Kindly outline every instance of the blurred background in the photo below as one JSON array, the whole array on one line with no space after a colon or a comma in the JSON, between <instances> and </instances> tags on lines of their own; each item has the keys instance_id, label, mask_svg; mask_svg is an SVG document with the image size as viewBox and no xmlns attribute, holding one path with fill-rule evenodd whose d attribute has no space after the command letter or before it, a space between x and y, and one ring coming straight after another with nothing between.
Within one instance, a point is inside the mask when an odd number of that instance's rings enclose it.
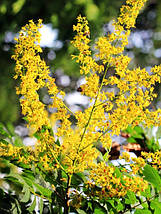
<instances>
[{"instance_id":1,"label":"blurred background","mask_svg":"<svg viewBox=\"0 0 161 214\"><path fill-rule=\"evenodd\" d=\"M72 28L73 24L76 24L76 17L80 14L87 17L91 30L91 39L95 39L100 35L107 33L110 29L111 20L119 15L119 8L126 2L123 0L68 0L45 0L1 0L0 3L0 84L0 121L4 123L10 122L16 125L22 122L18 97L15 92L15 87L17 83L13 80L14 70L14 61L10 59L14 49L14 38L24 24L25 25L31 18L35 21L40 18L43 19L44 26L41 31L42 35L42 40L41 45L43 49L43 55L53 74L59 87L67 92L66 101L69 106L70 105L73 110L78 110L84 101L87 105L88 100L85 97L84 99L75 91L84 79L80 79L79 68L75 62L71 60L71 55L74 51L74 50L70 43L74 35ZM161 1L157 0L149 0L137 19L136 28L132 30L129 40L129 44L126 49L127 54L131 56L132 60L131 66L138 66L150 69L150 67L161 63ZM44 102L48 102L48 97L44 93ZM77 103L74 102L76 95L77 97ZM159 91L159 86L157 86L155 90Z\"/></svg>"}]
</instances>

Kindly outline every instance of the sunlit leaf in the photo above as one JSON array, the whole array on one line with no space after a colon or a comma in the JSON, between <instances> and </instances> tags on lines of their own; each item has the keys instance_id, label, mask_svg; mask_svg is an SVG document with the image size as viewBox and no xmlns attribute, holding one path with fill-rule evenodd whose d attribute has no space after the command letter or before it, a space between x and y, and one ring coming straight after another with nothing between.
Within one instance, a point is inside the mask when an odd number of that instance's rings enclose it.
<instances>
[{"instance_id":1,"label":"sunlit leaf","mask_svg":"<svg viewBox=\"0 0 161 214\"><path fill-rule=\"evenodd\" d=\"M33 201L30 206L27 210L32 213L32 210L33 212L36 206L36 196L35 196Z\"/></svg>"},{"instance_id":2,"label":"sunlit leaf","mask_svg":"<svg viewBox=\"0 0 161 214\"><path fill-rule=\"evenodd\" d=\"M135 204L137 200L134 192L130 191L127 191L127 194L130 204Z\"/></svg>"},{"instance_id":3,"label":"sunlit leaf","mask_svg":"<svg viewBox=\"0 0 161 214\"><path fill-rule=\"evenodd\" d=\"M152 214L152 212L150 210L146 209L136 209L135 214Z\"/></svg>"},{"instance_id":4,"label":"sunlit leaf","mask_svg":"<svg viewBox=\"0 0 161 214\"><path fill-rule=\"evenodd\" d=\"M80 209L77 209L78 214L88 214L86 212Z\"/></svg>"},{"instance_id":5,"label":"sunlit leaf","mask_svg":"<svg viewBox=\"0 0 161 214\"><path fill-rule=\"evenodd\" d=\"M39 213L42 214L43 210L43 200L44 199L40 198L39 205Z\"/></svg>"},{"instance_id":6,"label":"sunlit leaf","mask_svg":"<svg viewBox=\"0 0 161 214\"><path fill-rule=\"evenodd\" d=\"M147 165L144 167L143 174L144 175L146 180L149 182L155 187L159 190L161 190L161 179L157 170L149 165Z\"/></svg>"},{"instance_id":7,"label":"sunlit leaf","mask_svg":"<svg viewBox=\"0 0 161 214\"><path fill-rule=\"evenodd\" d=\"M29 201L30 199L30 191L27 185L24 185L23 188L22 192L24 192L24 193L23 197L19 200L22 202L26 202L25 203Z\"/></svg>"},{"instance_id":8,"label":"sunlit leaf","mask_svg":"<svg viewBox=\"0 0 161 214\"><path fill-rule=\"evenodd\" d=\"M153 210L154 208L154 214L160 214L161 212L161 202L160 202L155 199L156 200L151 201L150 206Z\"/></svg>"},{"instance_id":9,"label":"sunlit leaf","mask_svg":"<svg viewBox=\"0 0 161 214\"><path fill-rule=\"evenodd\" d=\"M33 181L33 185L36 189L36 192L38 192L42 195L48 198L49 200L51 198L52 192L52 191L46 188L45 188L34 182Z\"/></svg>"}]
</instances>

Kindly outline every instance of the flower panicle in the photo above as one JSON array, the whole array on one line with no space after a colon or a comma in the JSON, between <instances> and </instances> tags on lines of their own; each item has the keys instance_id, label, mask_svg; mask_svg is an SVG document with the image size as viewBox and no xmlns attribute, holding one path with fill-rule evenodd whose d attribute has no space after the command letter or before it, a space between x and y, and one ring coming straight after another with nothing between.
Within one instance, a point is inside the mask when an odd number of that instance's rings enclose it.
<instances>
[{"instance_id":1,"label":"flower panicle","mask_svg":"<svg viewBox=\"0 0 161 214\"><path fill-rule=\"evenodd\" d=\"M42 51L40 44L41 35L38 29L43 25L40 19L36 25L32 20L20 31L19 37L16 40L15 53L12 58L16 61L15 74L15 79L19 78L22 81L16 91L21 96L20 101L22 109L22 113L26 116L28 124L34 131L37 141L35 147L26 149L26 161L23 156L24 150L17 149L14 155L20 161L30 164L40 162L45 171L53 171L58 169L62 169L70 176L74 173L84 172L88 169L88 183L90 188L96 185L101 187L101 197L109 198L112 197L124 197L127 193L129 189L138 195L140 190L144 191L148 184L139 175L140 171L148 161L154 166L160 169L160 153L156 153L155 156L144 154L146 161L141 158L131 160L136 164L131 165L132 172L127 175L126 169L120 168L121 175L117 177L118 171L115 166L108 164L112 141L111 135L119 135L121 130L126 129L130 123L133 127L141 123L145 126L156 125L161 125L161 110L150 111L148 107L152 101L156 96L153 92L155 83L160 82L161 70L161 66L156 66L151 69L151 75L144 69L136 68L131 71L128 67L131 59L123 54L124 49L128 42L128 38L131 28L135 26L136 17L146 1L147 0L127 0L125 5L120 9L120 15L114 23L114 31L110 34L98 38L94 44L95 53L91 47L90 32L87 19L79 15L77 19L77 24L73 26L73 30L77 32L71 44L78 50L78 54L72 56L80 66L80 73L85 76L86 83L81 85L78 91L89 98L90 104L84 111L78 111L73 113L63 102L65 93L59 90L55 83L55 79L51 77L49 68L39 55ZM39 90L45 87L48 89L48 93L53 102L48 106L41 101L39 95ZM48 112L46 111L47 107L54 109L52 116L53 121L59 125L53 135L52 127ZM130 156L124 152L121 158L129 162L131 161ZM8 155L11 156L14 152L14 146L9 145L8 148ZM71 120L69 112L75 119L75 127L73 128ZM106 154L101 156L102 160L97 161L101 151ZM7 146L1 152L7 156L6 150ZM111 90L106 90L108 86Z\"/></svg>"}]
</instances>

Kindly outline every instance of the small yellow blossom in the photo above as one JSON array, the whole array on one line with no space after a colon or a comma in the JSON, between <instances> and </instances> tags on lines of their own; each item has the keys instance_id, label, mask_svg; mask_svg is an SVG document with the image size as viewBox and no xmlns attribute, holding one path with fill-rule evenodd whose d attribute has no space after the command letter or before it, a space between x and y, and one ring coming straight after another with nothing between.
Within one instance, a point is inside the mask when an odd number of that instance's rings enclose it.
<instances>
[{"instance_id":1,"label":"small yellow blossom","mask_svg":"<svg viewBox=\"0 0 161 214\"><path fill-rule=\"evenodd\" d=\"M123 159L125 159L126 162L130 162L130 154L126 152L123 152L121 156L118 158Z\"/></svg>"}]
</instances>

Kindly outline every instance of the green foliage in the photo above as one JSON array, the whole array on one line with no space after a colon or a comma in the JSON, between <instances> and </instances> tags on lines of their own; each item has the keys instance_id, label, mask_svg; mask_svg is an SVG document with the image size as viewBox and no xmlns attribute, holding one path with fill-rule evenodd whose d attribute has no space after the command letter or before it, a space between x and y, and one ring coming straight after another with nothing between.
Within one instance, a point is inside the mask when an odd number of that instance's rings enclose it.
<instances>
[{"instance_id":1,"label":"green foliage","mask_svg":"<svg viewBox=\"0 0 161 214\"><path fill-rule=\"evenodd\" d=\"M1 142L6 145L10 144L9 143L13 144L18 147L22 147L24 146L22 142L22 140L19 136L15 134L14 130L14 126L10 123L8 121L8 124L7 122L5 126L3 123L0 123L0 142ZM14 136L14 140L13 142L13 138Z\"/></svg>"},{"instance_id":2,"label":"green foliage","mask_svg":"<svg viewBox=\"0 0 161 214\"><path fill-rule=\"evenodd\" d=\"M149 188L145 192L141 194L144 198L135 195L132 191L128 191L126 197L121 199L113 198L106 200L103 199L101 200L96 197L92 197L92 195L87 197L88 189L84 184L85 178L85 174L83 173L73 174L72 179L71 186L76 190L75 194L71 198L71 205L74 205L76 207L71 207L71 211L75 213L92 213L115 213L125 213L129 210L135 210L135 213L154 213L158 214L161 204L158 197L158 193L161 189L161 179L159 174L157 170L146 164L143 171L145 178L158 191L154 192ZM43 213L44 202L43 199L47 200L49 205L53 207L53 213L62 213L62 207L64 206L65 196L65 182L63 182L62 178L68 179L65 173L58 172L58 174L48 173L44 172L39 168L35 169L37 170L26 169L27 166L23 168L21 173L11 170L10 173L3 178L5 182L8 182L10 186L14 185L18 186L21 191L16 193L16 197L14 199L10 199L9 203L11 208L11 210L16 203L15 210L25 210L24 214L25 213L31 213L35 210L36 205L39 206L39 212ZM10 194L5 193L3 189L0 189L0 194L2 197L2 199L6 197L11 197ZM122 176L122 175L119 169L115 171L117 177ZM79 194L80 193L76 191L82 191L82 184L83 188L84 196ZM5 210L4 200L0 203ZM54 184L55 189L51 189L51 184ZM41 197L38 202L35 196ZM96 191L99 191L99 188L95 185ZM148 209L148 202L151 210ZM137 208L141 205L144 208ZM20 166L15 161L15 165ZM50 182L50 188L48 186ZM32 197L32 203L31 200L31 195ZM151 191L153 192L151 195ZM76 208L77 206L80 208Z\"/></svg>"},{"instance_id":3,"label":"green foliage","mask_svg":"<svg viewBox=\"0 0 161 214\"><path fill-rule=\"evenodd\" d=\"M153 136L153 132L152 132L153 127L148 128L144 128L140 126L134 126L136 127L128 126L128 127L124 132L129 134L129 138L128 136L127 141L130 143L139 143L143 150L146 150L154 152L160 149L159 143L158 140L161 136L161 127L158 127L157 131L155 136Z\"/></svg>"},{"instance_id":4,"label":"green foliage","mask_svg":"<svg viewBox=\"0 0 161 214\"><path fill-rule=\"evenodd\" d=\"M135 214L152 214L152 212L147 209L136 209Z\"/></svg>"},{"instance_id":5,"label":"green foliage","mask_svg":"<svg viewBox=\"0 0 161 214\"><path fill-rule=\"evenodd\" d=\"M77 209L78 214L86 214L86 212L80 209Z\"/></svg>"},{"instance_id":6,"label":"green foliage","mask_svg":"<svg viewBox=\"0 0 161 214\"><path fill-rule=\"evenodd\" d=\"M34 210L36 206L36 196L35 196L33 201L29 208L27 210L32 213Z\"/></svg>"},{"instance_id":7,"label":"green foliage","mask_svg":"<svg viewBox=\"0 0 161 214\"><path fill-rule=\"evenodd\" d=\"M159 199L155 199L151 201L150 206L153 211L154 209L154 214L159 214L161 209L161 201L157 200Z\"/></svg>"},{"instance_id":8,"label":"green foliage","mask_svg":"<svg viewBox=\"0 0 161 214\"><path fill-rule=\"evenodd\" d=\"M144 167L143 174L144 175L146 180L151 183L154 187L158 189L158 191L161 191L161 179L159 174L157 170L149 165L147 165Z\"/></svg>"},{"instance_id":9,"label":"green foliage","mask_svg":"<svg viewBox=\"0 0 161 214\"><path fill-rule=\"evenodd\" d=\"M131 204L132 205L136 203L137 202L136 195L133 193L135 192L129 191L127 193L127 198L125 200L126 204Z\"/></svg>"},{"instance_id":10,"label":"green foliage","mask_svg":"<svg viewBox=\"0 0 161 214\"><path fill-rule=\"evenodd\" d=\"M129 143L132 138L135 143L137 141L134 139L143 139L144 137L143 138L143 133L144 133L142 128L140 126L136 126L133 128L130 126L129 126L126 131L127 131L127 134L128 132L131 136L132 137L128 138L128 141Z\"/></svg>"},{"instance_id":11,"label":"green foliage","mask_svg":"<svg viewBox=\"0 0 161 214\"><path fill-rule=\"evenodd\" d=\"M1 122L0 125L0 138L1 136L0 140L5 140L3 139L7 138L11 139L12 136L10 134L5 128L5 127Z\"/></svg>"},{"instance_id":12,"label":"green foliage","mask_svg":"<svg viewBox=\"0 0 161 214\"><path fill-rule=\"evenodd\" d=\"M51 202L52 200L52 191L46 187L39 184L37 183L40 182L38 175L37 175L30 170L23 169L22 173L19 173L11 170L11 168L10 168L11 172L3 178L3 182L7 182L10 186L10 190L11 192L9 194L4 192L1 188L0 194L3 196L2 199L4 198L4 200L2 200L2 203L5 203L5 199L7 197L11 197L10 201L8 202L11 206L12 208L12 204L17 204L17 206L16 210L19 209L22 211L24 209L26 214L27 213L32 213L35 209L36 205L39 205L39 209L41 214L43 211L43 202L42 198L44 198L49 201ZM15 185L19 187L20 191L16 190L16 201L12 199L13 192L11 195L11 193L15 188L14 186L14 189L11 188ZM36 201L36 196L40 197L39 203L37 202ZM1 206L4 210L5 205ZM33 200L31 203L31 198L33 198ZM9 166L11 167L12 165Z\"/></svg>"}]
</instances>

